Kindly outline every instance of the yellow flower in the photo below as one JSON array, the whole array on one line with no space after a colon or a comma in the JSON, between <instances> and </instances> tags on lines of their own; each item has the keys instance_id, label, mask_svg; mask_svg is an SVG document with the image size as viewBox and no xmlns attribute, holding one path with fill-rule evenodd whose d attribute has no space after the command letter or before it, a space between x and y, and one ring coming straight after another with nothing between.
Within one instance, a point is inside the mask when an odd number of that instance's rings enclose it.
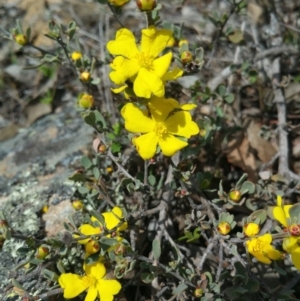
<instances>
[{"instance_id":1,"label":"yellow flower","mask_svg":"<svg viewBox=\"0 0 300 301\"><path fill-rule=\"evenodd\" d=\"M136 3L138 7L141 11L150 11L154 9L157 5L157 4L156 0L136 0Z\"/></svg>"},{"instance_id":2,"label":"yellow flower","mask_svg":"<svg viewBox=\"0 0 300 301\"><path fill-rule=\"evenodd\" d=\"M138 97L150 98L152 93L156 96L161 97L165 95L165 89L163 79L162 79L168 70L172 59L172 51L160 57L157 56L165 49L172 36L172 32L165 29L157 29L153 26L151 26L147 29L143 29L140 48L136 45L135 38L132 32L124 28L117 31L116 35L116 39L108 42L107 48L110 53L117 56L110 65L113 70L109 75L111 80L118 85L123 85L127 80L131 80L133 83L133 90Z\"/></svg>"},{"instance_id":3,"label":"yellow flower","mask_svg":"<svg viewBox=\"0 0 300 301\"><path fill-rule=\"evenodd\" d=\"M82 58L82 53L78 51L73 51L75 52L72 52L71 56L72 60L76 61Z\"/></svg>"},{"instance_id":4,"label":"yellow flower","mask_svg":"<svg viewBox=\"0 0 300 301\"><path fill-rule=\"evenodd\" d=\"M290 216L289 213L289 209L293 206L291 205L283 205L282 198L279 194L277 197L277 206L274 206L273 209L272 213L274 217L279 223L285 227L288 227L288 220Z\"/></svg>"},{"instance_id":5,"label":"yellow flower","mask_svg":"<svg viewBox=\"0 0 300 301\"><path fill-rule=\"evenodd\" d=\"M79 103L79 106L85 109L89 109L93 107L94 105L94 97L90 94L84 93L80 95L78 105Z\"/></svg>"},{"instance_id":6,"label":"yellow flower","mask_svg":"<svg viewBox=\"0 0 300 301\"><path fill-rule=\"evenodd\" d=\"M152 116L148 117L148 112L142 110L132 103L128 103L121 109L121 114L125 120L125 127L129 132L138 133L142 133L142 135L134 139L134 143L140 156L144 159L149 159L154 156L158 145L161 147L162 153L166 156L171 156L181 149L187 146L188 143L177 138L173 135L189 138L193 135L198 134L199 129L196 123L192 121L191 114L186 110L193 110L197 105L189 104L179 106L178 102L174 99L169 99L154 97L148 102L148 107ZM177 110L173 112L175 108Z\"/></svg>"},{"instance_id":7,"label":"yellow flower","mask_svg":"<svg viewBox=\"0 0 300 301\"><path fill-rule=\"evenodd\" d=\"M121 208L117 207L114 207L111 212L106 212L102 213L103 217L104 217L105 225L108 230L112 230L113 229L122 221L123 215ZM80 233L84 235L96 235L102 233L104 229L104 227L99 220L98 221L95 217L91 217L92 222L98 223L100 225L97 227L95 227L89 224L83 224L79 229ZM116 230L117 234L118 232L126 230L128 226L127 222L123 222ZM89 242L91 238L87 238L87 239L77 241L81 244L85 244Z\"/></svg>"},{"instance_id":8,"label":"yellow flower","mask_svg":"<svg viewBox=\"0 0 300 301\"><path fill-rule=\"evenodd\" d=\"M58 280L59 284L64 291L64 298L68 299L73 298L77 296L84 291L87 290L87 294L84 301L94 301L98 297L102 301L112 301L114 295L118 294L121 288L121 284L116 280L108 280L104 278L106 271L104 264L100 262L97 262L89 265L84 264L83 267L86 275L80 276L76 274L69 273L65 273L60 276Z\"/></svg>"},{"instance_id":9,"label":"yellow flower","mask_svg":"<svg viewBox=\"0 0 300 301\"><path fill-rule=\"evenodd\" d=\"M291 254L291 259L295 267L299 270L300 270L300 237L290 236L285 238L284 237L283 245L283 249L290 254Z\"/></svg>"},{"instance_id":10,"label":"yellow flower","mask_svg":"<svg viewBox=\"0 0 300 301\"><path fill-rule=\"evenodd\" d=\"M260 230L260 226L258 224L250 222L250 223L245 224L243 228L244 234L248 237L252 237L258 234Z\"/></svg>"},{"instance_id":11,"label":"yellow flower","mask_svg":"<svg viewBox=\"0 0 300 301\"><path fill-rule=\"evenodd\" d=\"M176 66L173 70L166 72L162 78L162 80L164 83L164 85L166 81L175 80L183 75L183 70L177 67ZM132 96L132 89L126 84L122 86L114 89L110 89L115 93L120 93L124 91L125 98L128 99Z\"/></svg>"},{"instance_id":12,"label":"yellow flower","mask_svg":"<svg viewBox=\"0 0 300 301\"><path fill-rule=\"evenodd\" d=\"M257 238L253 238L247 241L246 242L246 246L250 254L252 255L259 261L266 264L270 264L272 259L273 260L277 260L281 258L281 252L280 252L274 248L271 244L272 240L272 238L271 234L265 234Z\"/></svg>"},{"instance_id":13,"label":"yellow flower","mask_svg":"<svg viewBox=\"0 0 300 301\"><path fill-rule=\"evenodd\" d=\"M131 0L108 0L109 3L115 6L122 6L126 4L126 3L130 1Z\"/></svg>"}]
</instances>

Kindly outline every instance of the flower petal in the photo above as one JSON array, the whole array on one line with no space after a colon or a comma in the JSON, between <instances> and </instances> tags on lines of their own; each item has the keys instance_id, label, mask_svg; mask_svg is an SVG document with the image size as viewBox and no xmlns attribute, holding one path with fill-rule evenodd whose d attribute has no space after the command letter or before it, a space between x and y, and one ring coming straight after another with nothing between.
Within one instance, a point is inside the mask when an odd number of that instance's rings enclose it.
<instances>
[{"instance_id":1,"label":"flower petal","mask_svg":"<svg viewBox=\"0 0 300 301\"><path fill-rule=\"evenodd\" d=\"M279 222L279 223L285 227L289 226L288 225L285 213L282 207L276 206L274 207L273 208L273 213L272 211L274 218L275 219Z\"/></svg>"},{"instance_id":2,"label":"flower petal","mask_svg":"<svg viewBox=\"0 0 300 301\"><path fill-rule=\"evenodd\" d=\"M148 98L150 98L152 93L156 96L161 97L165 94L165 89L164 84L160 77L158 77L155 73L151 72L145 68L141 68L139 71L137 76L134 82L134 90L135 94L139 97Z\"/></svg>"},{"instance_id":3,"label":"flower petal","mask_svg":"<svg viewBox=\"0 0 300 301\"><path fill-rule=\"evenodd\" d=\"M150 110L153 119L157 122L164 122L168 116L170 112L174 110L178 105L178 103L175 99L169 98L170 99L166 99L163 97L154 97L156 96L152 97L148 103L148 106Z\"/></svg>"},{"instance_id":4,"label":"flower petal","mask_svg":"<svg viewBox=\"0 0 300 301\"><path fill-rule=\"evenodd\" d=\"M169 133L184 137L189 138L193 135L195 135L199 133L199 128L197 124L193 121L191 116L189 112L185 111L179 111L170 116L165 122L166 127L167 127Z\"/></svg>"},{"instance_id":5,"label":"flower petal","mask_svg":"<svg viewBox=\"0 0 300 301\"><path fill-rule=\"evenodd\" d=\"M106 226L107 229L110 230L114 228L120 223L121 219L116 216L113 212L105 212L101 215L103 215L105 220Z\"/></svg>"},{"instance_id":6,"label":"flower petal","mask_svg":"<svg viewBox=\"0 0 300 301\"><path fill-rule=\"evenodd\" d=\"M93 277L98 280L103 278L106 272L106 269L103 263L99 261L96 262L91 264L84 264L83 267L84 270L88 277Z\"/></svg>"},{"instance_id":7,"label":"flower petal","mask_svg":"<svg viewBox=\"0 0 300 301\"><path fill-rule=\"evenodd\" d=\"M294 265L297 269L298 270L300 270L300 247L299 247L293 251L291 255L291 259Z\"/></svg>"},{"instance_id":8,"label":"flower petal","mask_svg":"<svg viewBox=\"0 0 300 301\"><path fill-rule=\"evenodd\" d=\"M185 147L189 144L177 138L172 135L168 134L165 134L162 139L161 137L158 142L163 154L166 156L173 156L176 152Z\"/></svg>"},{"instance_id":9,"label":"flower petal","mask_svg":"<svg viewBox=\"0 0 300 301\"><path fill-rule=\"evenodd\" d=\"M186 103L188 104L184 104L179 106L180 108L181 109L185 111L189 111L194 109L198 106L196 104Z\"/></svg>"},{"instance_id":10,"label":"flower petal","mask_svg":"<svg viewBox=\"0 0 300 301\"><path fill-rule=\"evenodd\" d=\"M112 301L114 295L118 294L121 289L121 284L116 280L109 280L101 279L103 280L98 280L98 285L97 285L100 298L101 301Z\"/></svg>"},{"instance_id":11,"label":"flower petal","mask_svg":"<svg viewBox=\"0 0 300 301\"><path fill-rule=\"evenodd\" d=\"M164 29L158 30L153 26L151 26L147 29L143 29L142 31L141 46L141 51L145 53L146 53L154 58L158 56L162 50L164 50L172 36L172 31Z\"/></svg>"},{"instance_id":12,"label":"flower petal","mask_svg":"<svg viewBox=\"0 0 300 301\"><path fill-rule=\"evenodd\" d=\"M183 75L183 70L177 67L176 66L173 70L165 73L162 78L163 81L168 81L175 80Z\"/></svg>"},{"instance_id":13,"label":"flower petal","mask_svg":"<svg viewBox=\"0 0 300 301\"><path fill-rule=\"evenodd\" d=\"M172 58L172 53L170 52L158 58L153 61L153 69L154 67L153 73L155 73L158 77L162 78L165 74L169 68Z\"/></svg>"},{"instance_id":14,"label":"flower petal","mask_svg":"<svg viewBox=\"0 0 300 301\"><path fill-rule=\"evenodd\" d=\"M91 285L89 289L84 301L93 301L97 298L98 292L97 287L95 285Z\"/></svg>"},{"instance_id":15,"label":"flower petal","mask_svg":"<svg viewBox=\"0 0 300 301\"><path fill-rule=\"evenodd\" d=\"M59 284L64 290L64 298L68 299L73 298L77 296L84 291L89 287L89 283L90 282L82 280L85 278L78 275L70 273L64 273L66 274L61 274L59 278L58 279Z\"/></svg>"},{"instance_id":16,"label":"flower petal","mask_svg":"<svg viewBox=\"0 0 300 301\"><path fill-rule=\"evenodd\" d=\"M128 86L127 84L126 84L122 86L117 88L111 88L112 92L116 94L123 92Z\"/></svg>"},{"instance_id":17,"label":"flower petal","mask_svg":"<svg viewBox=\"0 0 300 301\"><path fill-rule=\"evenodd\" d=\"M149 133L142 135L138 137L134 140L135 145L139 154L144 160L152 158L155 154L157 148L158 138L158 137L155 132L149 132Z\"/></svg>"},{"instance_id":18,"label":"flower petal","mask_svg":"<svg viewBox=\"0 0 300 301\"><path fill-rule=\"evenodd\" d=\"M138 133L145 133L153 131L155 126L155 122L150 118L148 116L147 117L145 112L140 109L135 105L131 103L126 103L128 104L124 105L121 111L121 115L125 120L125 127L129 132Z\"/></svg>"},{"instance_id":19,"label":"flower petal","mask_svg":"<svg viewBox=\"0 0 300 301\"><path fill-rule=\"evenodd\" d=\"M113 82L118 85L123 85L126 80L136 75L139 71L140 67L135 60L130 60L123 58L125 57L117 56L110 65L111 67L114 71L110 72L109 76L112 82Z\"/></svg>"},{"instance_id":20,"label":"flower petal","mask_svg":"<svg viewBox=\"0 0 300 301\"><path fill-rule=\"evenodd\" d=\"M109 52L113 55L121 55L127 58L129 58L133 57L139 52L137 47L133 33L129 30L125 28L123 28L117 31L115 40L112 40L107 43L107 48Z\"/></svg>"}]
</instances>

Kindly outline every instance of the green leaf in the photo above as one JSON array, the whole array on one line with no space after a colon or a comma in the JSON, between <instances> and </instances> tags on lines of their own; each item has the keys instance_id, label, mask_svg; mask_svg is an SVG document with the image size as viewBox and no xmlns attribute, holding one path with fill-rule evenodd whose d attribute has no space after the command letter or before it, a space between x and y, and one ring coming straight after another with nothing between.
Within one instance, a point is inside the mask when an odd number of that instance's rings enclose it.
<instances>
[{"instance_id":1,"label":"green leaf","mask_svg":"<svg viewBox=\"0 0 300 301\"><path fill-rule=\"evenodd\" d=\"M250 217L250 220L253 221L257 219L259 219L259 223L260 225L264 223L267 217L267 213L266 210L263 209L259 210L252 212L250 216L249 215L248 221Z\"/></svg>"},{"instance_id":2,"label":"green leaf","mask_svg":"<svg viewBox=\"0 0 300 301\"><path fill-rule=\"evenodd\" d=\"M93 112L89 112L87 115L85 111L84 113L82 113L83 118L86 124L90 125L91 126L95 127L96 118L94 113Z\"/></svg>"},{"instance_id":3,"label":"green leaf","mask_svg":"<svg viewBox=\"0 0 300 301\"><path fill-rule=\"evenodd\" d=\"M145 283L147 284L152 282L155 277L156 276L150 273L141 273L141 280Z\"/></svg>"},{"instance_id":4,"label":"green leaf","mask_svg":"<svg viewBox=\"0 0 300 301\"><path fill-rule=\"evenodd\" d=\"M95 110L93 112L95 116L96 122L100 122L103 128L103 129L107 129L106 121L105 120L103 116L99 111Z\"/></svg>"},{"instance_id":5,"label":"green leaf","mask_svg":"<svg viewBox=\"0 0 300 301\"><path fill-rule=\"evenodd\" d=\"M289 210L290 217L292 221L293 223L295 219L295 221L299 221L298 218L299 218L300 210L300 203L293 205Z\"/></svg>"},{"instance_id":6,"label":"green leaf","mask_svg":"<svg viewBox=\"0 0 300 301\"><path fill-rule=\"evenodd\" d=\"M81 195L85 195L89 193L90 189L86 187L78 187L78 191Z\"/></svg>"},{"instance_id":7,"label":"green leaf","mask_svg":"<svg viewBox=\"0 0 300 301\"><path fill-rule=\"evenodd\" d=\"M58 275L54 272L50 270L46 269L44 269L43 268L42 273L45 277L46 278L50 280L51 281L57 281L58 279Z\"/></svg>"},{"instance_id":8,"label":"green leaf","mask_svg":"<svg viewBox=\"0 0 300 301\"><path fill-rule=\"evenodd\" d=\"M247 193L252 194L255 192L255 184L251 183L253 182L245 181L242 185L241 189L240 190L242 195Z\"/></svg>"},{"instance_id":9,"label":"green leaf","mask_svg":"<svg viewBox=\"0 0 300 301\"><path fill-rule=\"evenodd\" d=\"M68 179L75 182L84 182L82 183L86 182L86 179L84 175L80 173L76 173L74 174L70 177Z\"/></svg>"},{"instance_id":10,"label":"green leaf","mask_svg":"<svg viewBox=\"0 0 300 301\"><path fill-rule=\"evenodd\" d=\"M160 241L158 239L154 239L152 243L152 249L153 255L156 260L160 260L159 259L161 255L161 248Z\"/></svg>"},{"instance_id":11,"label":"green leaf","mask_svg":"<svg viewBox=\"0 0 300 301\"><path fill-rule=\"evenodd\" d=\"M113 154L120 152L121 148L121 146L118 142L114 142L112 143L110 148L111 148L112 153L115 153Z\"/></svg>"},{"instance_id":12,"label":"green leaf","mask_svg":"<svg viewBox=\"0 0 300 301\"><path fill-rule=\"evenodd\" d=\"M180 294L188 288L188 287L185 283L181 283L173 290L172 294L174 295L178 295Z\"/></svg>"},{"instance_id":13,"label":"green leaf","mask_svg":"<svg viewBox=\"0 0 300 301\"><path fill-rule=\"evenodd\" d=\"M226 92L226 87L224 85L220 85L219 87L218 85L217 92L221 97L225 96Z\"/></svg>"},{"instance_id":14,"label":"green leaf","mask_svg":"<svg viewBox=\"0 0 300 301\"><path fill-rule=\"evenodd\" d=\"M155 176L151 175L148 176L148 181L151 186L155 186L156 182L156 180Z\"/></svg>"},{"instance_id":15,"label":"green leaf","mask_svg":"<svg viewBox=\"0 0 300 301\"><path fill-rule=\"evenodd\" d=\"M250 293L254 293L259 291L260 285L258 281L251 279L249 279L249 280L245 286L245 287L249 292Z\"/></svg>"},{"instance_id":16,"label":"green leaf","mask_svg":"<svg viewBox=\"0 0 300 301\"><path fill-rule=\"evenodd\" d=\"M224 99L228 104L232 104L234 101L234 95L232 93L228 94L227 97L226 95Z\"/></svg>"},{"instance_id":17,"label":"green leaf","mask_svg":"<svg viewBox=\"0 0 300 301\"><path fill-rule=\"evenodd\" d=\"M92 165L92 161L86 156L82 156L81 161L82 166L86 169L89 169Z\"/></svg>"}]
</instances>

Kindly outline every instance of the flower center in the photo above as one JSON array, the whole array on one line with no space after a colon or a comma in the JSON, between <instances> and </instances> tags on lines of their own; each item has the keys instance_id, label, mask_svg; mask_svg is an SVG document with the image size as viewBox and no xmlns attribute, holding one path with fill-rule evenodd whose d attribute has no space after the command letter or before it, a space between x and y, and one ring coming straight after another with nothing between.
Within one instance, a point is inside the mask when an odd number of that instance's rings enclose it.
<instances>
[{"instance_id":1,"label":"flower center","mask_svg":"<svg viewBox=\"0 0 300 301\"><path fill-rule=\"evenodd\" d=\"M146 54L142 52L141 52L136 55L136 59L138 60L140 66L148 69L152 68L152 64L153 60L151 57Z\"/></svg>"},{"instance_id":2,"label":"flower center","mask_svg":"<svg viewBox=\"0 0 300 301\"><path fill-rule=\"evenodd\" d=\"M255 247L253 248L254 252L258 252L262 253L265 246L265 243L261 241L258 239L257 239Z\"/></svg>"},{"instance_id":3,"label":"flower center","mask_svg":"<svg viewBox=\"0 0 300 301\"><path fill-rule=\"evenodd\" d=\"M93 277L85 275L86 276L83 276L82 280L86 287L87 286L88 288L94 285L96 285L97 281L97 279Z\"/></svg>"},{"instance_id":4,"label":"flower center","mask_svg":"<svg viewBox=\"0 0 300 301\"><path fill-rule=\"evenodd\" d=\"M168 132L166 127L164 123L163 122L159 122L156 124L155 131L156 133L159 138L160 138L164 137L162 136L168 133L166 132Z\"/></svg>"}]
</instances>

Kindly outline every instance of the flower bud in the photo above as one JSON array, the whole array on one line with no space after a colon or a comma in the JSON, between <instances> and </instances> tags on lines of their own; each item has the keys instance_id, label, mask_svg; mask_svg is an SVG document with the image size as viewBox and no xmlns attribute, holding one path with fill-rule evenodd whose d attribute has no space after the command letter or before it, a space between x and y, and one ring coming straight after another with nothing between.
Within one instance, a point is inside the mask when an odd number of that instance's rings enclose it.
<instances>
[{"instance_id":1,"label":"flower bud","mask_svg":"<svg viewBox=\"0 0 300 301\"><path fill-rule=\"evenodd\" d=\"M75 61L80 60L82 57L82 53L78 51L74 51L73 53L72 51L71 58L74 62Z\"/></svg>"},{"instance_id":2,"label":"flower bud","mask_svg":"<svg viewBox=\"0 0 300 301\"><path fill-rule=\"evenodd\" d=\"M42 259L40 260L47 258L45 257L49 254L50 250L48 247L41 245L43 246L41 246L38 248L35 256L37 259Z\"/></svg>"},{"instance_id":3,"label":"flower bud","mask_svg":"<svg viewBox=\"0 0 300 301\"><path fill-rule=\"evenodd\" d=\"M94 99L92 95L85 93L83 93L80 97L79 102L79 106L85 109L89 109L93 107L94 103Z\"/></svg>"},{"instance_id":4,"label":"flower bud","mask_svg":"<svg viewBox=\"0 0 300 301\"><path fill-rule=\"evenodd\" d=\"M49 206L48 205L44 205L41 210L43 214L44 213L47 213L49 209Z\"/></svg>"},{"instance_id":5,"label":"flower bud","mask_svg":"<svg viewBox=\"0 0 300 301\"><path fill-rule=\"evenodd\" d=\"M97 253L99 251L100 247L100 245L98 241L91 239L85 244L85 249L86 253L93 254Z\"/></svg>"},{"instance_id":6,"label":"flower bud","mask_svg":"<svg viewBox=\"0 0 300 301\"><path fill-rule=\"evenodd\" d=\"M241 200L241 196L242 196L240 191L235 189L234 189L230 191L229 196L230 200L232 200L232 201L237 203L238 202Z\"/></svg>"},{"instance_id":7,"label":"flower bud","mask_svg":"<svg viewBox=\"0 0 300 301\"><path fill-rule=\"evenodd\" d=\"M193 59L193 54L189 51L183 51L181 54L181 62L184 64L190 63Z\"/></svg>"},{"instance_id":8,"label":"flower bud","mask_svg":"<svg viewBox=\"0 0 300 301\"><path fill-rule=\"evenodd\" d=\"M174 37L172 36L169 40L167 44L167 47L173 47L174 46L176 41Z\"/></svg>"},{"instance_id":9,"label":"flower bud","mask_svg":"<svg viewBox=\"0 0 300 301\"><path fill-rule=\"evenodd\" d=\"M117 255L123 255L125 253L126 249L125 245L121 243L120 243L116 245L115 245L114 249L114 253Z\"/></svg>"},{"instance_id":10,"label":"flower bud","mask_svg":"<svg viewBox=\"0 0 300 301\"><path fill-rule=\"evenodd\" d=\"M258 224L254 223L250 223L252 222L248 223L243 226L243 230L244 234L248 237L252 237L258 234L260 230L260 226Z\"/></svg>"},{"instance_id":11,"label":"flower bud","mask_svg":"<svg viewBox=\"0 0 300 301\"><path fill-rule=\"evenodd\" d=\"M77 199L78 200L74 200L72 203L73 208L76 210L81 210L84 206L83 202L81 200Z\"/></svg>"},{"instance_id":12,"label":"flower bud","mask_svg":"<svg viewBox=\"0 0 300 301\"><path fill-rule=\"evenodd\" d=\"M288 228L288 232L293 236L299 236L300 234L300 225L294 224L290 225Z\"/></svg>"},{"instance_id":13,"label":"flower bud","mask_svg":"<svg viewBox=\"0 0 300 301\"><path fill-rule=\"evenodd\" d=\"M199 134L201 137L205 137L206 135L206 130L204 129L200 129Z\"/></svg>"},{"instance_id":14,"label":"flower bud","mask_svg":"<svg viewBox=\"0 0 300 301\"><path fill-rule=\"evenodd\" d=\"M15 39L16 43L22 46L24 46L28 43L27 38L24 34L18 34L14 36L14 41Z\"/></svg>"},{"instance_id":15,"label":"flower bud","mask_svg":"<svg viewBox=\"0 0 300 301\"><path fill-rule=\"evenodd\" d=\"M107 167L106 170L107 173L109 173L113 172L113 168L111 167Z\"/></svg>"},{"instance_id":16,"label":"flower bud","mask_svg":"<svg viewBox=\"0 0 300 301\"><path fill-rule=\"evenodd\" d=\"M156 0L136 0L136 3L138 7L141 11L152 11L157 5L157 4Z\"/></svg>"},{"instance_id":17,"label":"flower bud","mask_svg":"<svg viewBox=\"0 0 300 301\"><path fill-rule=\"evenodd\" d=\"M126 4L126 3L130 1L131 0L108 0L109 3L115 6L122 6Z\"/></svg>"},{"instance_id":18,"label":"flower bud","mask_svg":"<svg viewBox=\"0 0 300 301\"><path fill-rule=\"evenodd\" d=\"M89 82L91 79L91 73L87 71L85 71L81 73L79 78L80 78L81 81L85 82Z\"/></svg>"},{"instance_id":19,"label":"flower bud","mask_svg":"<svg viewBox=\"0 0 300 301\"><path fill-rule=\"evenodd\" d=\"M102 144L98 147L98 151L103 154L105 153L107 149L105 145L103 144Z\"/></svg>"},{"instance_id":20,"label":"flower bud","mask_svg":"<svg viewBox=\"0 0 300 301\"><path fill-rule=\"evenodd\" d=\"M194 292L194 296L197 298L204 296L203 295L203 289L199 288L196 288Z\"/></svg>"},{"instance_id":21,"label":"flower bud","mask_svg":"<svg viewBox=\"0 0 300 301\"><path fill-rule=\"evenodd\" d=\"M230 232L231 228L230 224L227 222L220 222L217 228L218 232L223 235L227 235Z\"/></svg>"},{"instance_id":22,"label":"flower bud","mask_svg":"<svg viewBox=\"0 0 300 301\"><path fill-rule=\"evenodd\" d=\"M188 40L184 39L182 39L178 42L178 46L180 47L184 44L188 45Z\"/></svg>"}]
</instances>

